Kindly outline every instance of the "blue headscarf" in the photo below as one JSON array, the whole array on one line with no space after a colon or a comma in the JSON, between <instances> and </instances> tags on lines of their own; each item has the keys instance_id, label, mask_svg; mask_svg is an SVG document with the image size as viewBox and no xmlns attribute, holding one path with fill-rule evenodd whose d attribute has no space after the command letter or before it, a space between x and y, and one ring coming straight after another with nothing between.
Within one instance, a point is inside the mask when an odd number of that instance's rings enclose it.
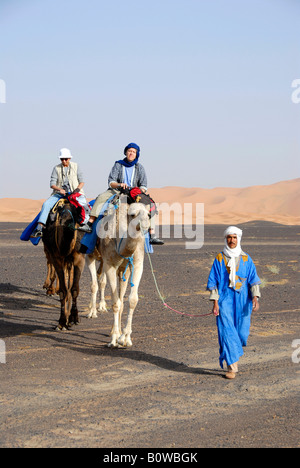
<instances>
[{"instance_id":1,"label":"blue headscarf","mask_svg":"<svg viewBox=\"0 0 300 468\"><path fill-rule=\"evenodd\" d=\"M131 148L132 148L136 149L137 153L137 156L135 160L131 162L128 161L126 157L122 160L116 161L126 167L132 167L137 164L140 154L140 148L137 144L133 143L131 143L127 145L124 150L124 154L126 155L127 150Z\"/></svg>"}]
</instances>

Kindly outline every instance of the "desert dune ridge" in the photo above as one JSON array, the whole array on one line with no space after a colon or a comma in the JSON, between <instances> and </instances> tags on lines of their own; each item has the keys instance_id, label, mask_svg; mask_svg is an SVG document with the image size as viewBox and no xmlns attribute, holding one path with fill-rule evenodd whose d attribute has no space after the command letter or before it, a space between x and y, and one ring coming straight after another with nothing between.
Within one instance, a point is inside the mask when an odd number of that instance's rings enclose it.
<instances>
[{"instance_id":1,"label":"desert dune ridge","mask_svg":"<svg viewBox=\"0 0 300 468\"><path fill-rule=\"evenodd\" d=\"M300 225L300 178L291 180L279 182L274 184L253 186L242 188L219 187L211 189L205 189L194 187L189 188L172 186L160 188L150 188L148 192L157 203L159 211L156 224L185 224L186 220L198 225L200 217L196 206L203 203L205 224L235 224L258 220L269 221L287 225ZM31 222L38 214L45 199L35 200L24 198L0 198L0 222Z\"/></svg>"}]
</instances>

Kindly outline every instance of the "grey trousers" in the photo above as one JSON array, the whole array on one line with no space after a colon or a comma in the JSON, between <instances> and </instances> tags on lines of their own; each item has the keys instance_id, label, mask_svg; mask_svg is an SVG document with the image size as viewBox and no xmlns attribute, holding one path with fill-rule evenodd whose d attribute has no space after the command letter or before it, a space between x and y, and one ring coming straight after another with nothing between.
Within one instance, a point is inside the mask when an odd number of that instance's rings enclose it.
<instances>
[{"instance_id":1,"label":"grey trousers","mask_svg":"<svg viewBox=\"0 0 300 468\"><path fill-rule=\"evenodd\" d=\"M107 191L102 193L98 195L94 204L91 211L90 216L94 216L94 217L98 218L99 215L103 206L108 199L118 192L112 189L108 189Z\"/></svg>"}]
</instances>

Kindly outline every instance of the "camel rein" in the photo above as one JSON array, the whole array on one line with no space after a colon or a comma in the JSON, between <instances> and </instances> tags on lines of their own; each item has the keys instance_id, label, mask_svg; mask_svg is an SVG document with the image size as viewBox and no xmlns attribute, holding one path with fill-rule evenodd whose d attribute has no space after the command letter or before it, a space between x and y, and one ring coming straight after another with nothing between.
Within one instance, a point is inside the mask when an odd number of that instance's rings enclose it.
<instances>
[{"instance_id":1,"label":"camel rein","mask_svg":"<svg viewBox=\"0 0 300 468\"><path fill-rule=\"evenodd\" d=\"M202 317L209 316L213 314L213 312L212 312L205 314L190 314L183 312L177 310L169 306L165 301L165 300L160 291L152 263L149 251L146 245L145 244L146 250L146 251L149 261L150 267L154 281L155 285L158 295L162 302L164 306L165 307L180 315L184 316L193 317ZM146 243L146 238L145 241Z\"/></svg>"},{"instance_id":2,"label":"camel rein","mask_svg":"<svg viewBox=\"0 0 300 468\"><path fill-rule=\"evenodd\" d=\"M149 251L146 244L146 239L145 234L141 228L144 238L144 242L145 248L148 258L157 293L162 302L165 307L174 312L182 316L195 317L202 317L209 316L213 314L213 312L208 313L204 314L190 314L183 312L177 310L169 306L166 302L160 291L152 263ZM134 269L133 256L129 257L125 257L120 254L120 248L123 238L121 238L118 246L115 239L116 246L116 250L119 256L128 261L122 278L125 283L126 279L125 274L130 264L132 268L131 277L131 287L134 287L133 280L133 275Z\"/></svg>"},{"instance_id":3,"label":"camel rein","mask_svg":"<svg viewBox=\"0 0 300 468\"><path fill-rule=\"evenodd\" d=\"M63 207L63 211L68 211L70 214L73 221L73 225L72 226L74 228L74 232L76 230L75 228L75 224L76 224L72 213L68 208L64 208L65 200L66 199L60 199L54 207L52 211L54 212L52 213L57 213L56 217L55 226L55 237L56 247L59 248L58 243L58 228L60 220L60 213L58 209L58 207ZM71 225L71 224L69 225L70 227Z\"/></svg>"},{"instance_id":4,"label":"camel rein","mask_svg":"<svg viewBox=\"0 0 300 468\"><path fill-rule=\"evenodd\" d=\"M125 283L126 279L126 277L125 274L130 264L132 268L131 275L131 281L130 283L132 288L134 285L133 281L134 265L133 260L133 256L129 257L125 257L120 254L120 247L123 240L123 236L119 242L119 246L117 246L117 243L115 239L115 241L117 254L122 258L128 261L124 271L122 278L122 279Z\"/></svg>"}]
</instances>

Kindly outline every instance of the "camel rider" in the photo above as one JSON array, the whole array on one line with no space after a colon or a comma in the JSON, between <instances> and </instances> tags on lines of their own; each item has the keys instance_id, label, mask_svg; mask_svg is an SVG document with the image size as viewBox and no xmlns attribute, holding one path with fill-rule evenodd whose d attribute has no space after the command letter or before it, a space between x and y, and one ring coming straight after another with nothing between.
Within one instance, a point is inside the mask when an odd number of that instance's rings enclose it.
<instances>
[{"instance_id":1,"label":"camel rider","mask_svg":"<svg viewBox=\"0 0 300 468\"><path fill-rule=\"evenodd\" d=\"M41 210L36 229L33 232L30 237L35 238L42 236L44 227L45 227L49 213L58 200L70 193L79 193L81 194L79 203L83 206L86 216L85 223L88 219L89 213L90 212L86 198L82 189L84 185L83 176L81 171L77 163L71 162L72 156L70 150L66 148L62 148L60 151L59 158L61 162L53 168L50 181L50 186L53 190L52 195L44 203Z\"/></svg>"},{"instance_id":2,"label":"camel rider","mask_svg":"<svg viewBox=\"0 0 300 468\"><path fill-rule=\"evenodd\" d=\"M130 143L125 147L124 152L125 158L116 162L112 168L108 178L108 183L109 187L107 191L99 195L94 203L88 223L80 227L79 229L88 233L92 233L92 226L94 222L98 217L104 204L114 193L118 193L118 189L123 188L139 187L142 191L147 192L147 179L144 167L139 163L140 149L138 145L134 143ZM150 244L155 245L163 245L164 242L156 237L154 226L150 230Z\"/></svg>"}]
</instances>

